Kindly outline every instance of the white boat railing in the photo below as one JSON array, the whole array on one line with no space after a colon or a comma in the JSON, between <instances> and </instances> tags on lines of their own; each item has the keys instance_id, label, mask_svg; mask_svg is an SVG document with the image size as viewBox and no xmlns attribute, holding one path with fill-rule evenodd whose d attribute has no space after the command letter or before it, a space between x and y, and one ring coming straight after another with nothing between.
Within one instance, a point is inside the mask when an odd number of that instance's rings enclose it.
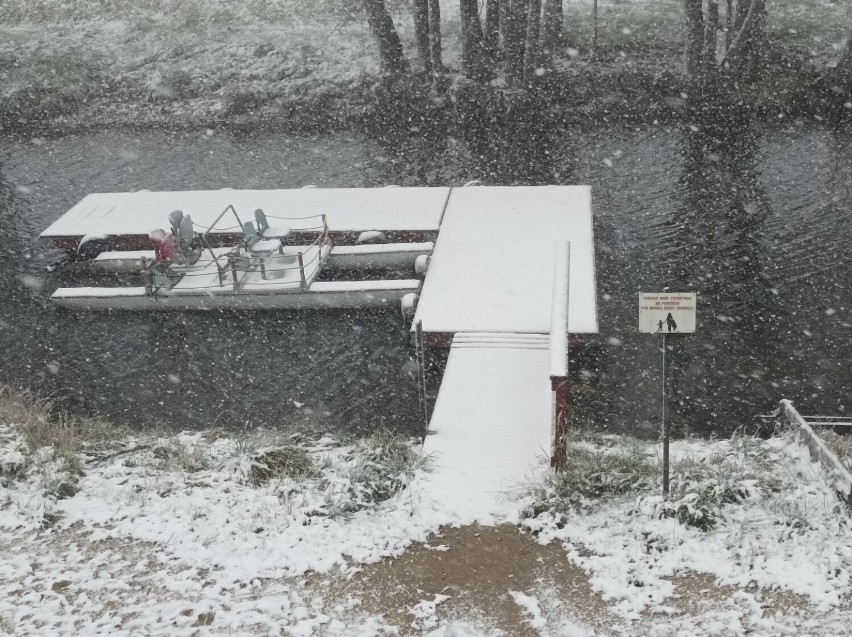
<instances>
[{"instance_id":1,"label":"white boat railing","mask_svg":"<svg viewBox=\"0 0 852 637\"><path fill-rule=\"evenodd\" d=\"M270 218L301 222L316 220L318 225L300 225L298 231L305 233L317 232L316 238L296 253L296 262L290 266L279 264L272 268L263 268L264 276L299 270L299 289L305 293L331 253L332 244L326 214L304 217L286 218L269 215ZM238 291L243 275L258 268L253 261L253 257L257 259L274 258L275 254L269 257L253 255L242 251L250 246L236 246L226 255L217 254L208 238L212 231L222 231L218 224L224 216L230 212L234 215L239 225L227 229L242 230L243 224L234 206L229 204L205 230L199 234L201 245L210 255L211 262L215 264L218 276L218 285L200 285L195 289L215 289L225 287L228 274L230 274L233 289ZM159 261L142 259L143 275L147 295L155 295L162 287L173 287L179 280L195 277L210 277L208 272L181 271L169 268L167 274L158 271Z\"/></svg>"}]
</instances>

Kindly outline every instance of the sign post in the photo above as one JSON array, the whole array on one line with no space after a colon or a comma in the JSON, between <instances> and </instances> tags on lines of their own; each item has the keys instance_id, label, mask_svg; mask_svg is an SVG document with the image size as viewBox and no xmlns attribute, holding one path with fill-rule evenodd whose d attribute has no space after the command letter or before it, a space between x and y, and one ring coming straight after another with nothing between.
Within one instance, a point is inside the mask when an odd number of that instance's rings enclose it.
<instances>
[{"instance_id":1,"label":"sign post","mask_svg":"<svg viewBox=\"0 0 852 637\"><path fill-rule=\"evenodd\" d=\"M669 403L671 389L673 353L671 349L669 339L673 334L688 334L696 332L696 317L697 293L680 293L662 292L660 293L639 293L639 333L659 334L663 336L663 391L662 414L663 464L663 497L668 500L670 488L670 455L671 411Z\"/></svg>"}]
</instances>

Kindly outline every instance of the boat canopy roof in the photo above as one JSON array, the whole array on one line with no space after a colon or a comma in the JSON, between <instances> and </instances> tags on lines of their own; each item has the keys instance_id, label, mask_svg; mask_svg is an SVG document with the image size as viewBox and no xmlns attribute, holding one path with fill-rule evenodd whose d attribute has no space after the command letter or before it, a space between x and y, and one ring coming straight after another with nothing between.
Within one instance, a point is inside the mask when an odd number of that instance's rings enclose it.
<instances>
[{"instance_id":1,"label":"boat canopy roof","mask_svg":"<svg viewBox=\"0 0 852 637\"><path fill-rule=\"evenodd\" d=\"M81 237L87 235L148 235L154 228L168 228L170 212L178 209L191 216L198 229L208 228L228 205L233 205L243 222L254 221L254 211L260 207L269 218L287 218L290 229L299 230L298 218L304 218L304 228L316 226L317 215L326 214L330 232L391 231L438 231L451 188L415 187L411 188L387 187L383 188L313 188L270 190L238 190L230 189L199 191L98 193L88 195L41 233L42 238L67 237ZM233 215L226 215L212 232L230 233L240 232Z\"/></svg>"}]
</instances>

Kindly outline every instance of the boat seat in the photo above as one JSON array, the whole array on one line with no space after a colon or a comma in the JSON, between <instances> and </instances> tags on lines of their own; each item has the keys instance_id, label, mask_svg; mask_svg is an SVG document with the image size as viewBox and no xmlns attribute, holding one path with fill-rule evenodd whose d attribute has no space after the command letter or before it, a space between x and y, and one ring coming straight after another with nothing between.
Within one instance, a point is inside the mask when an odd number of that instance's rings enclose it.
<instances>
[{"instance_id":1,"label":"boat seat","mask_svg":"<svg viewBox=\"0 0 852 637\"><path fill-rule=\"evenodd\" d=\"M291 229L286 226L277 226L271 227L268 222L265 214L262 209L255 209L255 218L257 225L258 234L265 239L275 238L280 239L284 239L290 235Z\"/></svg>"},{"instance_id":2,"label":"boat seat","mask_svg":"<svg viewBox=\"0 0 852 637\"><path fill-rule=\"evenodd\" d=\"M243 226L243 231L246 250L254 257L258 257L259 266L261 273L261 278L266 280L265 257L271 257L275 253L283 254L283 245L280 239L263 239L256 231L253 223L247 221Z\"/></svg>"},{"instance_id":3,"label":"boat seat","mask_svg":"<svg viewBox=\"0 0 852 637\"><path fill-rule=\"evenodd\" d=\"M278 239L259 239L250 246L250 251L254 254L263 254L270 256L276 252L281 252L282 242Z\"/></svg>"}]
</instances>

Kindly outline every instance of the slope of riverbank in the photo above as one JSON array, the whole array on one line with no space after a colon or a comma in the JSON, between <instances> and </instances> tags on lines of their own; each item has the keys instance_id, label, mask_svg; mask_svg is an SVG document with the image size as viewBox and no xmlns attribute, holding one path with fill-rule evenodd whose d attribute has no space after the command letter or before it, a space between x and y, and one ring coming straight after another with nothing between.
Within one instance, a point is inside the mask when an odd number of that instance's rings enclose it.
<instances>
[{"instance_id":1,"label":"slope of riverbank","mask_svg":"<svg viewBox=\"0 0 852 637\"><path fill-rule=\"evenodd\" d=\"M781 433L765 440L737 433L728 440L682 440L673 444L672 497L667 503L660 496L658 445L627 437L573 431L568 470L555 476L546 469L506 497L515 503L520 525L451 528L453 521L424 478L432 467L416 443L386 431L347 441L270 431L236 435L211 428L201 433L134 432L99 422L53 420L45 404L3 389L0 398L0 630L14 635L193 634L201 626L211 634L498 636L691 635L849 635L852 624L852 526L849 509L837 500L821 469L790 434Z\"/></svg>"},{"instance_id":2,"label":"slope of riverbank","mask_svg":"<svg viewBox=\"0 0 852 637\"><path fill-rule=\"evenodd\" d=\"M390 99L380 78L376 48L356 3L302 3L292 0L234 5L213 0L133 3L123 2L27 3L15 0L0 7L0 131L45 126L63 130L93 126L154 126L273 125L279 129L310 130L349 127L383 108L400 107L399 101L417 101L426 107L450 105L414 79L392 85ZM545 101L572 116L602 119L632 112L650 120L681 109L682 7L676 0L637 0L600 5L597 40L593 49L591 12L586 3L566 3L567 42L553 72L545 78ZM846 17L840 3L812 0L805 6L769 1L765 79L746 96L766 117L818 107L821 79L844 45ZM459 19L455 1L443 1L444 61L451 79L459 72ZM409 59L416 70L412 27L407 5L390 3Z\"/></svg>"}]
</instances>

